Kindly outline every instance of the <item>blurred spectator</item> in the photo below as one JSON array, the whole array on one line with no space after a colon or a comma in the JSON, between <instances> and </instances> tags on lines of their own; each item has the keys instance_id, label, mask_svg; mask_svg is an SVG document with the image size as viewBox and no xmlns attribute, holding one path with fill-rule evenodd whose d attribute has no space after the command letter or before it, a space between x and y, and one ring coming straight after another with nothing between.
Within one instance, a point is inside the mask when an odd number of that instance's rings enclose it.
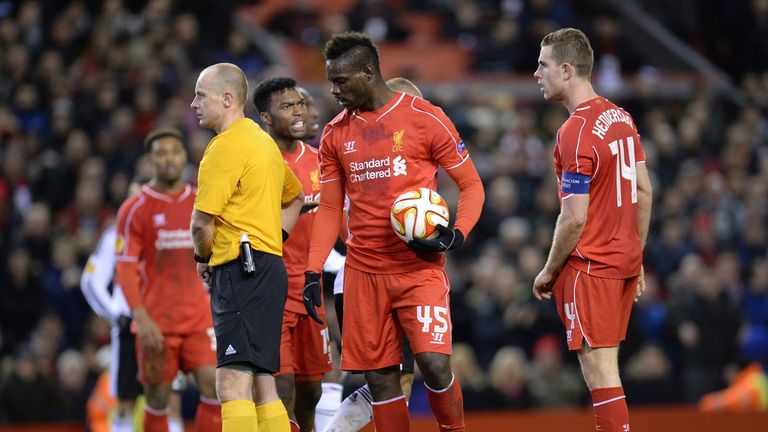
<instances>
[{"instance_id":1,"label":"blurred spectator","mask_svg":"<svg viewBox=\"0 0 768 432\"><path fill-rule=\"evenodd\" d=\"M0 389L0 418L4 415L10 423L28 423L49 421L62 419L59 409L66 406L68 402L57 388L53 380L42 374L36 363L32 352L26 347L21 347L14 356L12 373L7 378Z\"/></svg>"},{"instance_id":2,"label":"blurred spectator","mask_svg":"<svg viewBox=\"0 0 768 432\"><path fill-rule=\"evenodd\" d=\"M89 377L89 372L87 363L84 355L78 351L73 349L68 349L61 353L57 359L56 368L58 384L60 391L62 391L67 402L62 413L62 419L72 421L76 420L82 422L85 418L85 408L90 389L95 382L94 377Z\"/></svg>"},{"instance_id":3,"label":"blurred spectator","mask_svg":"<svg viewBox=\"0 0 768 432\"><path fill-rule=\"evenodd\" d=\"M350 23L350 30L364 32L368 34L375 43L382 43L386 41L403 41L409 34L408 30L402 27L394 9L389 6L385 0L361 0L351 9L348 15Z\"/></svg>"},{"instance_id":4,"label":"blurred spectator","mask_svg":"<svg viewBox=\"0 0 768 432\"><path fill-rule=\"evenodd\" d=\"M735 368L738 357L738 332L741 322L741 318L735 302L720 280L696 258L688 256L689 266L684 266L677 278L671 300L667 323L672 338L680 347L680 371L685 390L684 399L695 403L704 394L724 387L729 368Z\"/></svg>"},{"instance_id":5,"label":"blurred spectator","mask_svg":"<svg viewBox=\"0 0 768 432\"><path fill-rule=\"evenodd\" d=\"M768 365L768 259L762 258L754 262L751 268L747 291L744 297L743 304L745 315L745 327L743 332L742 353L743 361L762 361L764 367Z\"/></svg>"},{"instance_id":6,"label":"blurred spectator","mask_svg":"<svg viewBox=\"0 0 768 432\"><path fill-rule=\"evenodd\" d=\"M10 349L20 345L27 337L39 319L45 307L47 301L43 294L42 284L38 278L33 274L30 256L26 249L18 247L10 251L5 271L6 277L0 289L0 326L5 332L4 338Z\"/></svg>"},{"instance_id":7,"label":"blurred spectator","mask_svg":"<svg viewBox=\"0 0 768 432\"><path fill-rule=\"evenodd\" d=\"M659 345L646 345L633 357L626 362L623 375L622 382L629 399L629 404L657 404L678 401L678 388L672 378L672 368L670 362L665 353Z\"/></svg>"},{"instance_id":8,"label":"blurred spectator","mask_svg":"<svg viewBox=\"0 0 768 432\"><path fill-rule=\"evenodd\" d=\"M78 251L75 239L67 237L60 237L53 242L53 257L51 265L45 271L43 281L46 297L51 303L52 308L60 316L64 318L64 335L67 346L78 342L82 331L83 324L89 315L90 309L84 299L79 288L81 273L83 267L78 259Z\"/></svg>"},{"instance_id":9,"label":"blurred spectator","mask_svg":"<svg viewBox=\"0 0 768 432\"><path fill-rule=\"evenodd\" d=\"M564 361L563 350L564 342L554 335L545 335L536 342L532 351L532 359L529 380L530 391L534 402L536 406L552 408L577 406L587 395L587 388L578 371ZM558 391L552 391L553 387Z\"/></svg>"},{"instance_id":10,"label":"blurred spectator","mask_svg":"<svg viewBox=\"0 0 768 432\"><path fill-rule=\"evenodd\" d=\"M527 408L533 405L527 379L528 363L525 354L521 349L507 346L497 351L489 368L489 379L491 388L494 392L491 405L496 408Z\"/></svg>"},{"instance_id":11,"label":"blurred spectator","mask_svg":"<svg viewBox=\"0 0 768 432\"><path fill-rule=\"evenodd\" d=\"M477 362L473 349L470 345L463 343L457 343L452 346L451 365L452 370L463 391L465 409L481 409L486 408L493 403L487 390L488 384L488 378Z\"/></svg>"}]
</instances>

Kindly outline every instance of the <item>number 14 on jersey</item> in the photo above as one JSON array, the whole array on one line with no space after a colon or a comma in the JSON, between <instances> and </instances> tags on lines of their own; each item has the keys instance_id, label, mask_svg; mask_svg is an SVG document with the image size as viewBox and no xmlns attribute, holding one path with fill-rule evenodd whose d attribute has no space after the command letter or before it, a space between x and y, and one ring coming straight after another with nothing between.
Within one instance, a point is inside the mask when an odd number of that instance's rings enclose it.
<instances>
[{"instance_id":1,"label":"number 14 on jersey","mask_svg":"<svg viewBox=\"0 0 768 432\"><path fill-rule=\"evenodd\" d=\"M622 195L621 180L624 179L630 181L631 189L631 203L637 203L637 175L634 142L633 137L628 137L612 141L609 145L612 155L617 156L616 161L616 179L617 207L622 207ZM628 161L625 161L626 154Z\"/></svg>"}]
</instances>

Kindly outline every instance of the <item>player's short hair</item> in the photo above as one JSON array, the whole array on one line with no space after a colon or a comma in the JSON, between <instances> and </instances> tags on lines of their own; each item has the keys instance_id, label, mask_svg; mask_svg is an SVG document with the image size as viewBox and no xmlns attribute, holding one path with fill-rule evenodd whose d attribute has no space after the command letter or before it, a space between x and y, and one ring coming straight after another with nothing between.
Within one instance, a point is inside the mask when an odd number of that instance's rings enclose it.
<instances>
[{"instance_id":1,"label":"player's short hair","mask_svg":"<svg viewBox=\"0 0 768 432\"><path fill-rule=\"evenodd\" d=\"M387 81L386 83L389 88L395 91L406 93L410 95L419 97L423 98L422 92L420 90L414 83L407 79L402 77L396 77Z\"/></svg>"},{"instance_id":2,"label":"player's short hair","mask_svg":"<svg viewBox=\"0 0 768 432\"><path fill-rule=\"evenodd\" d=\"M282 93L289 89L296 88L296 80L289 77L279 76L265 79L258 84L253 93L253 102L256 108L259 113L265 112L269 110L272 95L276 93Z\"/></svg>"},{"instance_id":3,"label":"player's short hair","mask_svg":"<svg viewBox=\"0 0 768 432\"><path fill-rule=\"evenodd\" d=\"M172 127L161 127L153 130L145 137L143 145L146 152L150 152L152 144L155 140L166 137L172 137L178 139L184 147L184 137L182 133L179 129Z\"/></svg>"},{"instance_id":4,"label":"player's short hair","mask_svg":"<svg viewBox=\"0 0 768 432\"><path fill-rule=\"evenodd\" d=\"M236 101L239 105L244 106L247 99L248 91L248 82L244 72L236 65L229 63L219 63L208 67L204 70L215 74L214 86L222 94L228 91L232 93Z\"/></svg>"},{"instance_id":5,"label":"player's short hair","mask_svg":"<svg viewBox=\"0 0 768 432\"><path fill-rule=\"evenodd\" d=\"M593 68L594 58L594 54L587 36L580 30L572 28L563 28L545 36L541 42L541 47L551 46L552 58L559 64L569 63L575 68L577 75L583 77L589 77Z\"/></svg>"},{"instance_id":6,"label":"player's short hair","mask_svg":"<svg viewBox=\"0 0 768 432\"><path fill-rule=\"evenodd\" d=\"M368 35L363 33L355 32L344 32L333 36L325 45L324 54L327 60L332 60L344 55L348 55L351 65L357 69L361 69L366 65L372 65L376 71L379 71L379 58L377 49Z\"/></svg>"}]
</instances>

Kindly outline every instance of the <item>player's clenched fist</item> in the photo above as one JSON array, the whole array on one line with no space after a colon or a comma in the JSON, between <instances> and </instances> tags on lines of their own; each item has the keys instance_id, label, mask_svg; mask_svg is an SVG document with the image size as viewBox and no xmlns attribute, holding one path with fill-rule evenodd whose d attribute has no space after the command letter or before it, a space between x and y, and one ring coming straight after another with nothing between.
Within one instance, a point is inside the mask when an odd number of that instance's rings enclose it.
<instances>
[{"instance_id":1,"label":"player's clenched fist","mask_svg":"<svg viewBox=\"0 0 768 432\"><path fill-rule=\"evenodd\" d=\"M325 324L319 316L315 308L322 306L322 292L320 284L320 273L309 272L305 272L305 283L302 295L303 299L303 303L309 316L320 324Z\"/></svg>"},{"instance_id":2,"label":"player's clenched fist","mask_svg":"<svg viewBox=\"0 0 768 432\"><path fill-rule=\"evenodd\" d=\"M545 270L542 270L535 279L533 287L533 293L534 297L538 300L546 299L550 299L552 295L552 284L556 278L553 275Z\"/></svg>"}]
</instances>

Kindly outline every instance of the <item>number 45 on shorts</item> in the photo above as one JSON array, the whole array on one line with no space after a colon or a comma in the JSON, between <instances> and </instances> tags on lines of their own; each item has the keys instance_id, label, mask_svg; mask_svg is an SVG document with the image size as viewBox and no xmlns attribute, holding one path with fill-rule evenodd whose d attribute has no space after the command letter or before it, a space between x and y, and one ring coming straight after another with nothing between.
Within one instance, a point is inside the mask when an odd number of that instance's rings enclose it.
<instances>
[{"instance_id":1,"label":"number 45 on shorts","mask_svg":"<svg viewBox=\"0 0 768 432\"><path fill-rule=\"evenodd\" d=\"M436 306L417 306L417 317L422 326L421 331L425 333L431 333L430 344L445 344L444 337L449 327L447 318L448 314L447 308ZM434 320L435 324L433 326L432 324Z\"/></svg>"}]
</instances>

